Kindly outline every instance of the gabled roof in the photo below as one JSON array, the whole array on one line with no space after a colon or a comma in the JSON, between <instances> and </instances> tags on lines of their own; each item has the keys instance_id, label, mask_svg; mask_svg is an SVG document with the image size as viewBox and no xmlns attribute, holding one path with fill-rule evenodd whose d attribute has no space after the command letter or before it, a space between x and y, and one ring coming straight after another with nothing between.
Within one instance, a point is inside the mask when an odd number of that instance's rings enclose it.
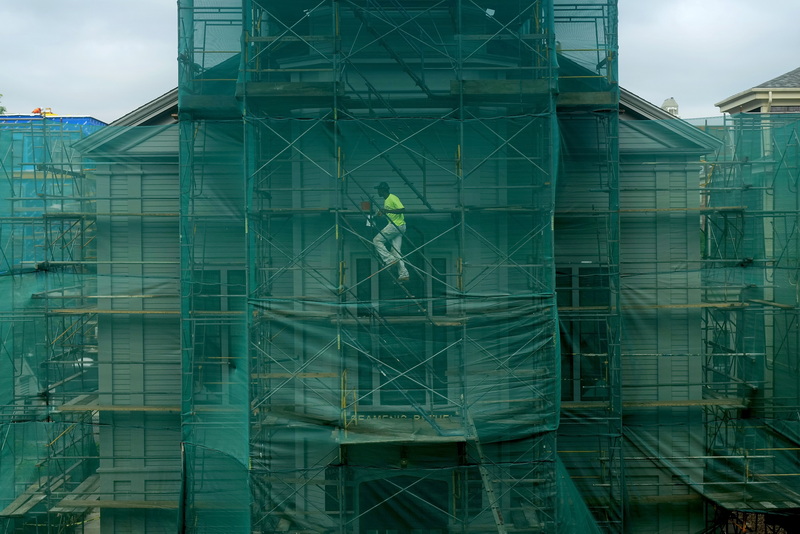
<instances>
[{"instance_id":1,"label":"gabled roof","mask_svg":"<svg viewBox=\"0 0 800 534\"><path fill-rule=\"evenodd\" d=\"M110 124L112 126L128 126L161 125L174 123L178 120L173 116L177 113L178 89L175 88L138 108L128 113Z\"/></svg>"},{"instance_id":2,"label":"gabled roof","mask_svg":"<svg viewBox=\"0 0 800 534\"><path fill-rule=\"evenodd\" d=\"M178 110L178 89L175 88L119 118L103 129L76 144L77 148L86 155L97 157L100 152L113 152L118 154L126 152L130 155L135 155L135 147L157 157L173 157L177 150L169 147L169 141L165 144L163 138L154 144L154 141L159 139L159 134L177 123L176 115ZM173 133L171 142L177 143L177 134ZM161 128L135 128L140 126L149 126Z\"/></svg>"},{"instance_id":3,"label":"gabled roof","mask_svg":"<svg viewBox=\"0 0 800 534\"><path fill-rule=\"evenodd\" d=\"M656 140L660 150L673 150L699 152L712 150L718 141L694 126L678 118L659 107L620 87L620 99L619 106L623 123L647 121L655 121L649 125L648 135L652 140ZM176 115L178 110L178 89L175 88L125 115L113 122L102 132L91 136L82 143L85 151L108 150L116 151L142 143L146 144L159 129L148 129L135 135L131 128L137 126L167 126L177 123ZM570 61L560 57L561 68L570 69ZM160 145L155 152L162 156L166 147ZM641 123L634 129L638 130L644 127ZM577 70L583 68L576 65Z\"/></svg>"},{"instance_id":4,"label":"gabled roof","mask_svg":"<svg viewBox=\"0 0 800 534\"><path fill-rule=\"evenodd\" d=\"M644 150L650 144L650 151L664 152L707 153L716 149L719 145L719 141L699 128L677 117L648 101L622 88L620 88L620 132L627 129L627 143L623 144L621 139L621 152L634 152ZM650 143L643 142L649 138Z\"/></svg>"}]
</instances>

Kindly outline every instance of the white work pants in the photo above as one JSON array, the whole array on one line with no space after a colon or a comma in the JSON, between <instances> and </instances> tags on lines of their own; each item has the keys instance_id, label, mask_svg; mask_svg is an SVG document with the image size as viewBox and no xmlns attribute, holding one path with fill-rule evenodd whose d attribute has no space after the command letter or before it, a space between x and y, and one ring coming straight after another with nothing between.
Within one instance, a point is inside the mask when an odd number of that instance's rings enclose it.
<instances>
[{"instance_id":1,"label":"white work pants","mask_svg":"<svg viewBox=\"0 0 800 534\"><path fill-rule=\"evenodd\" d=\"M398 266L398 276L402 278L408 277L408 272L401 258L401 251L402 239L407 225L401 225L397 226L390 222L373 238L373 243L384 265L386 265L397 262ZM390 243L390 248L387 250L386 243Z\"/></svg>"}]
</instances>

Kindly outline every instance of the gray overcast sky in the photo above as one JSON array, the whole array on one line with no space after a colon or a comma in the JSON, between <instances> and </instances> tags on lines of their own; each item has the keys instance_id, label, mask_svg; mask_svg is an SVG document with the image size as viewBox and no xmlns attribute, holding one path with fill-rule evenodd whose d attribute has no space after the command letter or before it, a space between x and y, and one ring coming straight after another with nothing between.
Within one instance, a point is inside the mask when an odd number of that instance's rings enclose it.
<instances>
[{"instance_id":1,"label":"gray overcast sky","mask_svg":"<svg viewBox=\"0 0 800 534\"><path fill-rule=\"evenodd\" d=\"M659 106L669 97L675 98L679 105L681 118L693 118L720 115L714 103L800 67L800 32L797 25L800 20L800 0L619 0L620 83L622 87Z\"/></svg>"},{"instance_id":2,"label":"gray overcast sky","mask_svg":"<svg viewBox=\"0 0 800 534\"><path fill-rule=\"evenodd\" d=\"M38 107L49 107L60 115L90 115L108 123L177 86L177 0L0 0L0 94L4 95L0 101L10 113L28 113ZM670 96L678 101L682 118L692 118L719 115L714 103L800 66L800 32L796 29L800 15L800 0L619 0L620 79L622 87L659 106Z\"/></svg>"},{"instance_id":3,"label":"gray overcast sky","mask_svg":"<svg viewBox=\"0 0 800 534\"><path fill-rule=\"evenodd\" d=\"M7 113L28 113L37 107L50 108L59 115L89 115L108 123L177 86L177 0L0 0L0 92L3 96L0 105L7 107Z\"/></svg>"}]
</instances>

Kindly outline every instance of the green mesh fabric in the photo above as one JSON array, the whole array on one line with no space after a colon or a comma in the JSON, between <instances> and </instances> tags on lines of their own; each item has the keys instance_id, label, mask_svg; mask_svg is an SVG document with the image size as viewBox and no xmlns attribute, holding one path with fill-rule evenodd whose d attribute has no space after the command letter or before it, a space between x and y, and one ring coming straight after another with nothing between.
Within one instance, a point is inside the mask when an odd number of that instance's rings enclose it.
<instances>
[{"instance_id":1,"label":"green mesh fabric","mask_svg":"<svg viewBox=\"0 0 800 534\"><path fill-rule=\"evenodd\" d=\"M618 88L615 2L498 1L487 6L465 1L180 1L179 6L179 90L113 125L75 128L51 118L0 121L0 315L0 532L243 532L432 533L724 532L740 522L786 532L798 509L797 248L798 116L748 114L695 125L680 121ZM386 222L382 181L404 206L404 229Z\"/></svg>"},{"instance_id":2,"label":"green mesh fabric","mask_svg":"<svg viewBox=\"0 0 800 534\"><path fill-rule=\"evenodd\" d=\"M92 118L1 115L0 120L0 307L0 526L3 532L31 531L41 525L74 525L76 516L68 514L50 521L44 510L96 471L98 454L92 412L69 412L63 407L78 397L94 393L97 388L95 321L92 314L76 310L86 304L85 296L94 290L95 276L84 260L93 259L92 230L83 210L91 210L86 199L94 196L93 183L83 174L84 166L74 145L103 126Z\"/></svg>"},{"instance_id":3,"label":"green mesh fabric","mask_svg":"<svg viewBox=\"0 0 800 534\"><path fill-rule=\"evenodd\" d=\"M206 284L211 294L223 278L243 274L241 331L247 333L246 358L225 361L223 383L240 373L250 388L239 405L242 436L249 437L250 451L216 449L240 460L253 495L244 519L256 531L495 530L514 520L525 528L552 529L558 523L555 445L559 395L551 223L558 159L552 5L503 1L489 10L473 4L425 3L252 3L240 13L213 3L186 5L182 13L186 61L181 80L182 281L185 290ZM184 330L184 365L195 369L192 419L184 419L184 439L206 448L215 438L198 401L221 375L198 355L201 299L184 299ZM382 262L373 240L386 223L376 185L387 182L406 208L402 250L408 281L397 281L403 271ZM202 505L190 491L185 502L186 523L203 532ZM196 485L213 473L195 469ZM218 298L213 309L228 309Z\"/></svg>"}]
</instances>

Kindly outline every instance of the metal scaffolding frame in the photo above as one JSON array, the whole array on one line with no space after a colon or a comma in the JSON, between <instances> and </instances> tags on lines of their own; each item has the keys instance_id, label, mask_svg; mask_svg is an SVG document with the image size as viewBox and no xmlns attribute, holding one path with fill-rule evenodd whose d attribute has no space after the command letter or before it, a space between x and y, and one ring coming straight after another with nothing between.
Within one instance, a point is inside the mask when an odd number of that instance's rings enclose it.
<instances>
[{"instance_id":1,"label":"metal scaffolding frame","mask_svg":"<svg viewBox=\"0 0 800 534\"><path fill-rule=\"evenodd\" d=\"M490 406L502 401L479 391L492 381L465 375L465 358L482 358L530 393L515 401L551 407L553 400L538 390L536 378L544 369L515 370L514 351L499 359L474 330L484 312L464 299L488 289L499 279L513 280L542 311L552 310L552 276L546 262L556 157L552 21L547 3L503 4L496 13L471 2L319 2L301 6L261 2L246 3L242 59L214 40L240 17L233 7L186 5L182 16L184 61L182 178L183 294L188 297L204 271L221 268L198 253L215 216L192 204L213 150L203 139L243 118L242 162L246 186L233 225L244 227L249 255L241 259L247 271L249 361L235 364L249 367L249 438L255 501L265 503L252 513L253 529L331 522L345 532L374 520L374 509L353 495L384 477L358 466L365 444L384 442L387 451L411 442L411 462L430 442L453 454L453 460L395 484L395 496L420 500L413 487L454 486L445 493L471 495L470 503L441 507L423 498L450 527L505 532L513 515L525 516L533 529L557 522L554 431L540 433L511 457L496 440L487 416L503 414ZM390 178L402 192L409 220L431 222L430 232L407 233L402 253L411 270L411 282L398 283L378 264L367 225L380 201L373 192L377 173ZM184 322L184 363L196 370L198 317ZM228 101L213 109L204 106L216 82L235 88L240 104ZM388 397L396 406L388 437L370 436L381 428L368 422L386 409ZM482 225L514 224L507 243L498 244ZM275 455L291 441L306 458ZM183 318L194 316L198 302L184 297ZM334 441L319 435L319 424L339 428ZM502 171L503 181L479 180L485 170ZM531 304L502 297L510 313ZM188 442L196 437L197 426L184 425ZM484 257L468 258L476 244L485 251ZM390 67L396 86L380 72ZM533 429L545 420L533 413ZM304 393L310 396L306 405L296 397ZM508 458L528 459L518 466ZM183 409L194 414L192 400Z\"/></svg>"},{"instance_id":2,"label":"metal scaffolding frame","mask_svg":"<svg viewBox=\"0 0 800 534\"><path fill-rule=\"evenodd\" d=\"M706 308L703 320L705 398L738 400L736 405L720 405L706 409L706 444L709 454L719 455L720 460L708 459L709 465L741 462L739 473L730 473L726 488L739 488L740 495L720 496L722 507L709 518L719 528L724 524L762 522L779 533L787 525L782 518L761 512L731 513L741 507L742 500L763 498L773 500L775 508L793 508L797 485L789 480L799 475L784 466L781 450L797 450L797 442L789 421L794 419L798 405L791 383L793 352L798 334L796 321L797 297L792 274L797 253L796 234L798 211L797 182L800 169L797 163L798 138L796 116L742 115L729 118L721 130L722 145L715 158L705 165L704 196L712 210L703 216L705 248L704 259L704 300L716 306ZM716 211L715 206L740 206L734 210ZM725 455L738 455L738 460L724 460ZM714 466L710 471L724 471L724 467Z\"/></svg>"},{"instance_id":3,"label":"metal scaffolding frame","mask_svg":"<svg viewBox=\"0 0 800 534\"><path fill-rule=\"evenodd\" d=\"M0 229L4 283L4 307L0 350L12 365L2 388L2 443L5 482L16 498L0 511L4 528L28 529L44 523L54 532L81 532L85 508L62 507L61 501L77 489L97 466L97 452L93 413L67 414L60 409L83 397L96 395L97 381L96 315L87 310L89 297L94 293L94 257L93 182L73 145L100 125L43 114L8 118L0 127L0 171L4 179Z\"/></svg>"}]
</instances>

